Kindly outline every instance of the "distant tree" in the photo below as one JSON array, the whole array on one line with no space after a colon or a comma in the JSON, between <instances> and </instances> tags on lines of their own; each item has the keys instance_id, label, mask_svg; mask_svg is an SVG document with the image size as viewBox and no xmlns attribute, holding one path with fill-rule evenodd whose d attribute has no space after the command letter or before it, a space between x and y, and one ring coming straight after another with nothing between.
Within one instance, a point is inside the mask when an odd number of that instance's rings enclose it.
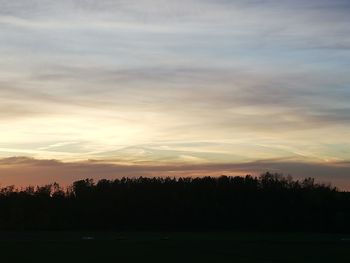
<instances>
[{"instance_id":1,"label":"distant tree","mask_svg":"<svg viewBox=\"0 0 350 263\"><path fill-rule=\"evenodd\" d=\"M340 191L328 184L318 184L312 177L301 180L294 180L289 176L268 172L256 177L249 175L242 177L237 176L233 177L229 176L193 178L164 178L160 177L148 178L143 177L135 178L126 178L111 180L102 179L96 183L91 179L80 180L65 188L60 187L57 183L41 186L17 189L13 186L4 187L0 189L0 229L96 229L105 230L109 229L120 230L186 230L209 229L218 230L223 229L238 230L301 231L350 231L350 193Z\"/></svg>"}]
</instances>

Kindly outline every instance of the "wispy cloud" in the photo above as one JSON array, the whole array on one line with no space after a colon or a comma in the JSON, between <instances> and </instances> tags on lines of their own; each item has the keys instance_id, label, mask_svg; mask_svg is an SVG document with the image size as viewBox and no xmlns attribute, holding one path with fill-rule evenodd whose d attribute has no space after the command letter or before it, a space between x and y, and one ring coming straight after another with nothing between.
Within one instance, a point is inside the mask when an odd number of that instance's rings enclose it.
<instances>
[{"instance_id":1,"label":"wispy cloud","mask_svg":"<svg viewBox=\"0 0 350 263\"><path fill-rule=\"evenodd\" d=\"M24 154L36 158L50 158L62 160L117 159L133 164L143 162L212 164L226 162L251 162L280 157L296 158L299 162L348 161L350 156L344 146L350 137L350 76L349 72L350 56L349 2L345 0L277 1L239 0L235 1L191 0L175 1L157 0L123 1L28 0L10 1L0 0L0 142L0 156L5 157ZM183 146L192 144L191 151ZM263 151L258 145L266 147Z\"/></svg>"}]
</instances>

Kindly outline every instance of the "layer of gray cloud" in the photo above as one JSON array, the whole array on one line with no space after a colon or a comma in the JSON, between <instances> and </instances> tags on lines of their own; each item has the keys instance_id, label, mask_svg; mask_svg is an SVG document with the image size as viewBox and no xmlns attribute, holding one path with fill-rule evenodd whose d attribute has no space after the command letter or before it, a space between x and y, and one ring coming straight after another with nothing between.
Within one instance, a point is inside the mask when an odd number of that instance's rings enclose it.
<instances>
[{"instance_id":1,"label":"layer of gray cloud","mask_svg":"<svg viewBox=\"0 0 350 263\"><path fill-rule=\"evenodd\" d=\"M23 122L45 116L49 119L58 116L63 119L75 115L83 121L94 113L97 119L106 119L105 126L120 119L128 123L142 123L157 130L146 143L158 140L168 142L177 141L233 139L243 134L255 141L275 140L277 144L304 149L309 141L324 148L324 139L332 139L332 154L322 153L340 160L349 158L339 145L344 144L350 129L350 73L350 32L349 1L343 0L279 1L265 0L240 1L189 0L185 1L149 0L134 1L90 0L81 1L75 0L52 1L46 0L28 0L10 1L0 0L0 55L0 122L1 128L11 128L10 121ZM41 149L64 142L71 135L62 128L61 136L53 137L43 147L40 136L31 129ZM94 144L83 138L80 143ZM78 136L67 140L78 141ZM305 132L302 137L297 132ZM279 142L282 133L286 134Z\"/></svg>"}]
</instances>

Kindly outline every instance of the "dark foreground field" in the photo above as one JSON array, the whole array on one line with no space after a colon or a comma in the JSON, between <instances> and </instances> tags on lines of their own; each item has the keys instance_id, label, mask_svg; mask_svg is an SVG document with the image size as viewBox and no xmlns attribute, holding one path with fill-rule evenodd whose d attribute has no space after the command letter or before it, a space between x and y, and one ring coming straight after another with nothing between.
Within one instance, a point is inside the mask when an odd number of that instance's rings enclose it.
<instances>
[{"instance_id":1,"label":"dark foreground field","mask_svg":"<svg viewBox=\"0 0 350 263\"><path fill-rule=\"evenodd\" d=\"M3 232L0 236L0 252L1 262L141 262L287 262L300 263L305 262L309 263L316 262L350 262L350 235L306 234L278 234L256 233L131 233L65 233L49 232L33 233L27 232L23 233Z\"/></svg>"}]
</instances>

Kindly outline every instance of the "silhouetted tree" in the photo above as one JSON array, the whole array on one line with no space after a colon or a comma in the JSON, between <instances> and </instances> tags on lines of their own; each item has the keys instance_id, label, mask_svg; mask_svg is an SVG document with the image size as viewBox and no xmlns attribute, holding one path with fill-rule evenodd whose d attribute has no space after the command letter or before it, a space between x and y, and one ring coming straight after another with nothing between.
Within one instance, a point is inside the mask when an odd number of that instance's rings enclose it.
<instances>
[{"instance_id":1,"label":"silhouetted tree","mask_svg":"<svg viewBox=\"0 0 350 263\"><path fill-rule=\"evenodd\" d=\"M314 179L308 178L301 180L294 180L289 176L269 172L257 177L248 175L244 177L232 177L228 176L193 178L125 178L113 180L101 180L96 183L91 179L81 180L75 182L70 186L64 189L56 183L35 187L30 186L23 189L17 189L13 186L0 188L0 229L91 229L140 230L207 230L212 229L286 231L350 231L350 193L339 191L330 185L316 183Z\"/></svg>"}]
</instances>

